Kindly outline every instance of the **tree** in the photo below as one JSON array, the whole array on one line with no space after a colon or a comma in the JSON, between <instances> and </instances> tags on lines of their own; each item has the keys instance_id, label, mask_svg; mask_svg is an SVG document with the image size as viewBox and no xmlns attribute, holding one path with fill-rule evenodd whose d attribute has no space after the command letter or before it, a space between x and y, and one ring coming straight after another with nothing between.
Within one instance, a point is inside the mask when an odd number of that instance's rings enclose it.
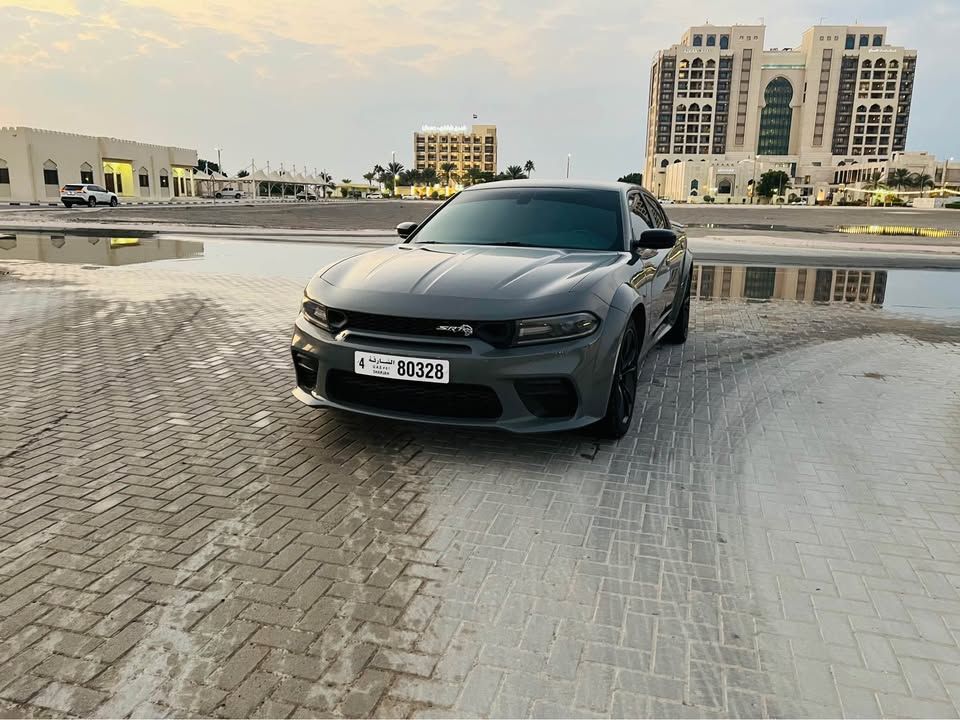
<instances>
[{"instance_id":1,"label":"tree","mask_svg":"<svg viewBox=\"0 0 960 720\"><path fill-rule=\"evenodd\" d=\"M241 178L249 176L249 171L245 170L239 170L237 174L237 178Z\"/></svg>"},{"instance_id":2,"label":"tree","mask_svg":"<svg viewBox=\"0 0 960 720\"><path fill-rule=\"evenodd\" d=\"M761 175L757 190L759 196L768 198L788 187L790 183L790 177L786 172L779 170L770 170L765 172Z\"/></svg>"},{"instance_id":3,"label":"tree","mask_svg":"<svg viewBox=\"0 0 960 720\"><path fill-rule=\"evenodd\" d=\"M526 178L523 172L523 168L518 165L512 165L508 166L505 172L505 176L510 179L522 179Z\"/></svg>"},{"instance_id":4,"label":"tree","mask_svg":"<svg viewBox=\"0 0 960 720\"><path fill-rule=\"evenodd\" d=\"M494 181L495 177L493 173L488 171L482 171L475 167L467 168L466 178L464 180L466 185L471 185Z\"/></svg>"},{"instance_id":5,"label":"tree","mask_svg":"<svg viewBox=\"0 0 960 720\"><path fill-rule=\"evenodd\" d=\"M643 176L642 172L633 172L618 178L618 182L620 182L638 185L642 185Z\"/></svg>"},{"instance_id":6,"label":"tree","mask_svg":"<svg viewBox=\"0 0 960 720\"><path fill-rule=\"evenodd\" d=\"M921 193L921 197L925 197L925 192L927 188L934 187L934 182L932 177L928 174L924 172L921 172L912 174L910 180L912 186L920 189Z\"/></svg>"},{"instance_id":7,"label":"tree","mask_svg":"<svg viewBox=\"0 0 960 720\"><path fill-rule=\"evenodd\" d=\"M221 171L220 166L215 162L200 158L197 162L195 169L210 174L214 172L220 173Z\"/></svg>"},{"instance_id":8,"label":"tree","mask_svg":"<svg viewBox=\"0 0 960 720\"><path fill-rule=\"evenodd\" d=\"M372 172L377 180L380 186L381 191L383 188L383 177L385 170L383 166L378 163L372 168Z\"/></svg>"},{"instance_id":9,"label":"tree","mask_svg":"<svg viewBox=\"0 0 960 720\"><path fill-rule=\"evenodd\" d=\"M342 178L341 181L344 184L348 184L352 183L352 179L348 178Z\"/></svg>"},{"instance_id":10,"label":"tree","mask_svg":"<svg viewBox=\"0 0 960 720\"><path fill-rule=\"evenodd\" d=\"M436 169L431 167L428 167L421 171L420 172L420 178L422 182L426 184L431 185L437 182L438 177Z\"/></svg>"},{"instance_id":11,"label":"tree","mask_svg":"<svg viewBox=\"0 0 960 720\"><path fill-rule=\"evenodd\" d=\"M444 175L445 181L448 186L450 185L452 173L456 168L456 164L448 161L441 164L440 168Z\"/></svg>"},{"instance_id":12,"label":"tree","mask_svg":"<svg viewBox=\"0 0 960 720\"><path fill-rule=\"evenodd\" d=\"M363 179L367 180L368 184L371 184L375 176L375 172L368 172L363 175Z\"/></svg>"},{"instance_id":13,"label":"tree","mask_svg":"<svg viewBox=\"0 0 960 720\"><path fill-rule=\"evenodd\" d=\"M528 178L531 177L536 168L534 162L531 160L527 160L524 165L523 168Z\"/></svg>"},{"instance_id":14,"label":"tree","mask_svg":"<svg viewBox=\"0 0 960 720\"><path fill-rule=\"evenodd\" d=\"M870 190L877 191L885 188L882 177L882 172L878 170L873 172L869 178L865 182L865 187Z\"/></svg>"},{"instance_id":15,"label":"tree","mask_svg":"<svg viewBox=\"0 0 960 720\"><path fill-rule=\"evenodd\" d=\"M910 184L911 172L905 168L896 168L887 176L887 184L898 190Z\"/></svg>"}]
</instances>

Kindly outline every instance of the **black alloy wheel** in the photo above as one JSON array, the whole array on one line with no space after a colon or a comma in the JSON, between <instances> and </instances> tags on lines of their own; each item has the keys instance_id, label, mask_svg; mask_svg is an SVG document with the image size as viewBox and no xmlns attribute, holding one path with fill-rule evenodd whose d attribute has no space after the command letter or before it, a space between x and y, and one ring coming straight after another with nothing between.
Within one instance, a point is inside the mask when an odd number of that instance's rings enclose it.
<instances>
[{"instance_id":1,"label":"black alloy wheel","mask_svg":"<svg viewBox=\"0 0 960 720\"><path fill-rule=\"evenodd\" d=\"M606 415L598 424L598 429L604 437L615 439L623 437L629 429L635 407L639 373L639 363L641 344L636 323L630 322L625 330L622 338L612 381L611 391Z\"/></svg>"}]
</instances>

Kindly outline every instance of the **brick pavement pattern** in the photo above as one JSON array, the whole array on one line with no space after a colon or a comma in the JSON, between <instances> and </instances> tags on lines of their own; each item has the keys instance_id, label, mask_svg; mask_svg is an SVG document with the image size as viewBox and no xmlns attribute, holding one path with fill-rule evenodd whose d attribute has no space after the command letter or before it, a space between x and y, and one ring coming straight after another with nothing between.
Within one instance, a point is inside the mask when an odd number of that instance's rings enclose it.
<instances>
[{"instance_id":1,"label":"brick pavement pattern","mask_svg":"<svg viewBox=\"0 0 960 720\"><path fill-rule=\"evenodd\" d=\"M293 381L287 347L301 287L284 280L189 275L138 268L99 269L10 262L0 278L0 714L48 716L533 716L957 716L960 693L960 327L901 319L868 308L727 302L696 302L693 332L687 346L656 349L645 362L633 432L618 443L597 443L588 434L524 437L389 422L302 407L289 394Z\"/></svg>"}]
</instances>

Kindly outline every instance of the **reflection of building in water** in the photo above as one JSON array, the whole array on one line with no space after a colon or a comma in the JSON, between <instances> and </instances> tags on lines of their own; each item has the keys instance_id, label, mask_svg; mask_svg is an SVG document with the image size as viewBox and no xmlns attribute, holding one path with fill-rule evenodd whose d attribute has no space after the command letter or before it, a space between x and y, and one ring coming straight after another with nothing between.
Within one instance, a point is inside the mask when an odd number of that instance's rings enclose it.
<instances>
[{"instance_id":1,"label":"reflection of building in water","mask_svg":"<svg viewBox=\"0 0 960 720\"><path fill-rule=\"evenodd\" d=\"M819 302L845 302L883 305L887 275L886 271L826 269L795 267L751 267L731 265L697 265L694 270L692 291L695 296L703 299L720 298L772 299L791 300L808 303Z\"/></svg>"},{"instance_id":2,"label":"reflection of building in water","mask_svg":"<svg viewBox=\"0 0 960 720\"><path fill-rule=\"evenodd\" d=\"M16 259L55 263L119 266L166 260L203 257L203 242L153 238L86 237L57 234L18 233L14 235L0 235L0 261Z\"/></svg>"}]
</instances>

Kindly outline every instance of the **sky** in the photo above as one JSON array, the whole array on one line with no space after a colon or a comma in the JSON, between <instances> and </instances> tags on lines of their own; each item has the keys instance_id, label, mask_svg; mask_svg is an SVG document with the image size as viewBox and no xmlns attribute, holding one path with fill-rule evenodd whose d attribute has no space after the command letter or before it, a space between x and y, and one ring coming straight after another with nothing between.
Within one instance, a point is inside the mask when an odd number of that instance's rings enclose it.
<instances>
[{"instance_id":1,"label":"sky","mask_svg":"<svg viewBox=\"0 0 960 720\"><path fill-rule=\"evenodd\" d=\"M463 0L313 0L283 4L251 0L0 0L0 126L18 125L122 138L198 149L200 156L215 160L220 146L225 169L232 173L246 166L325 169L335 177L357 180L375 164L389 162L393 151L405 166L412 164L412 133L423 124L497 124L500 168L533 160L539 177L560 177L571 154L571 177L609 179L642 169L650 63L657 50L678 42L683 31L692 24L757 24L765 11L767 47L795 47L809 25L860 23L889 26L888 43L918 49L918 66L907 148L960 158L960 91L956 43L960 37L960 0L808 0L767 6L754 0Z\"/></svg>"}]
</instances>

